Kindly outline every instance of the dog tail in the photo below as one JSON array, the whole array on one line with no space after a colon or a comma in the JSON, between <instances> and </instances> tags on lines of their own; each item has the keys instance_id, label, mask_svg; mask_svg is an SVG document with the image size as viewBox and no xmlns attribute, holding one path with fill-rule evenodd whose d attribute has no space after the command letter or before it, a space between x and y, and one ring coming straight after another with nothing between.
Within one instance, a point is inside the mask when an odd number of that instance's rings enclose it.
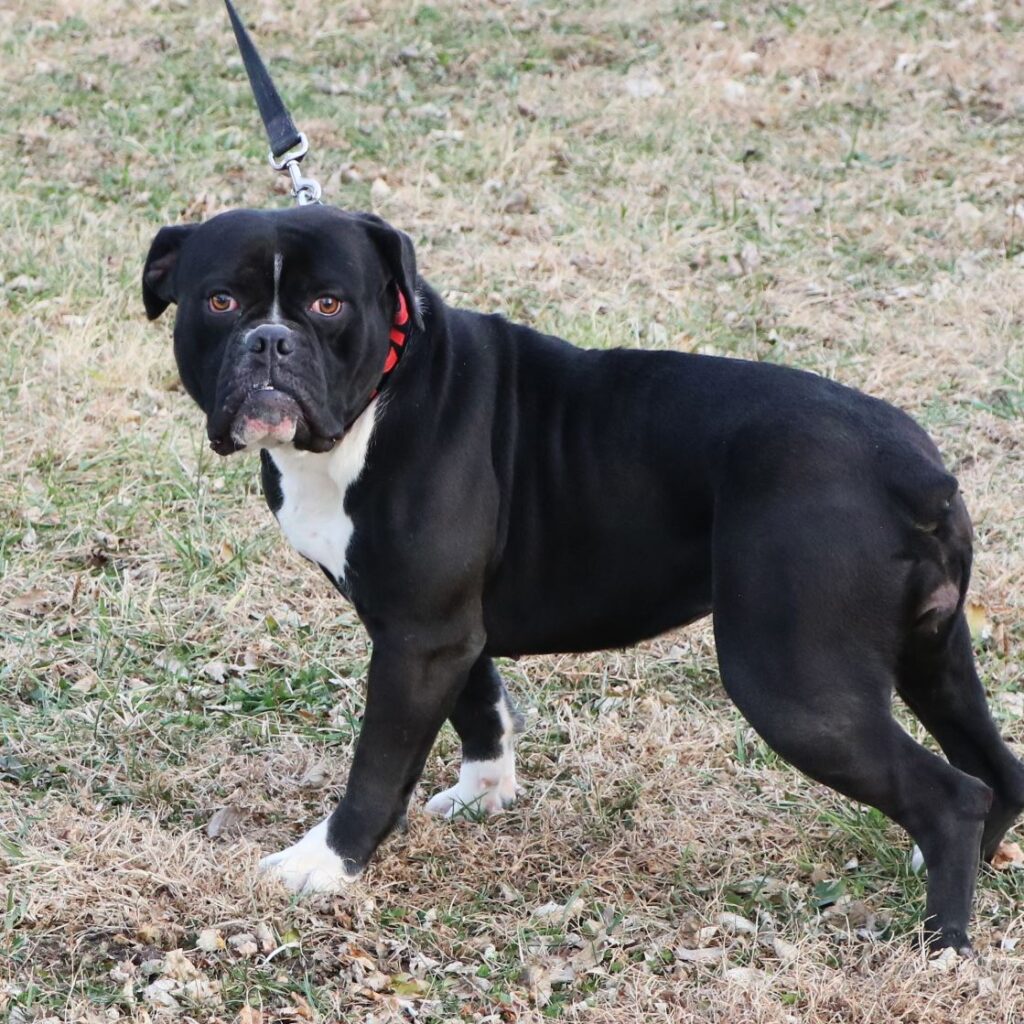
<instances>
[{"instance_id":1,"label":"dog tail","mask_svg":"<svg viewBox=\"0 0 1024 1024\"><path fill-rule=\"evenodd\" d=\"M944 637L963 604L969 583L972 555L972 532L970 520L955 477L943 468L936 454L904 449L890 454L886 460L885 473L886 488L910 529L908 549L913 563L908 596L913 633L923 639Z\"/></svg>"}]
</instances>

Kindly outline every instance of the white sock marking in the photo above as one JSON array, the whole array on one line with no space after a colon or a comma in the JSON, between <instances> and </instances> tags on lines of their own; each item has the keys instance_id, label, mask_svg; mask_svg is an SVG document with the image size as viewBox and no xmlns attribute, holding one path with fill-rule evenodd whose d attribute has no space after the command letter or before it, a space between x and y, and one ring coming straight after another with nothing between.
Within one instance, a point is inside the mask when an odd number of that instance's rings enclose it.
<instances>
[{"instance_id":1,"label":"white sock marking","mask_svg":"<svg viewBox=\"0 0 1024 1024\"><path fill-rule=\"evenodd\" d=\"M518 794L515 767L513 722L503 694L496 707L502 727L499 757L485 761L462 761L456 785L435 795L424 805L427 813L452 818L462 814L497 814L513 802Z\"/></svg>"},{"instance_id":2,"label":"white sock marking","mask_svg":"<svg viewBox=\"0 0 1024 1024\"><path fill-rule=\"evenodd\" d=\"M342 859L327 846L327 835L328 819L324 819L303 836L298 842L280 852L264 857L260 862L260 872L277 878L291 891L302 894L343 891L359 876L345 871Z\"/></svg>"},{"instance_id":3,"label":"white sock marking","mask_svg":"<svg viewBox=\"0 0 1024 1024\"><path fill-rule=\"evenodd\" d=\"M912 850L910 861L910 868L913 873L919 874L925 867L925 863L923 855L919 847L915 844Z\"/></svg>"}]
</instances>

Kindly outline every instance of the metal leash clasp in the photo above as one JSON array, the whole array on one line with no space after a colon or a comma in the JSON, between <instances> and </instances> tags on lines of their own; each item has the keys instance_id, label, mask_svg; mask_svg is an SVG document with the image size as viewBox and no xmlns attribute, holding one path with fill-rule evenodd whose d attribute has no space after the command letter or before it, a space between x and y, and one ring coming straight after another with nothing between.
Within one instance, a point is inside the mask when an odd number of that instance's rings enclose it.
<instances>
[{"instance_id":1,"label":"metal leash clasp","mask_svg":"<svg viewBox=\"0 0 1024 1024\"><path fill-rule=\"evenodd\" d=\"M308 151L308 140L304 133L300 132L298 144L278 159L270 151L269 162L274 170L290 174L293 197L300 206L319 203L322 195L322 188L317 180L302 175L300 165L301 161Z\"/></svg>"}]
</instances>

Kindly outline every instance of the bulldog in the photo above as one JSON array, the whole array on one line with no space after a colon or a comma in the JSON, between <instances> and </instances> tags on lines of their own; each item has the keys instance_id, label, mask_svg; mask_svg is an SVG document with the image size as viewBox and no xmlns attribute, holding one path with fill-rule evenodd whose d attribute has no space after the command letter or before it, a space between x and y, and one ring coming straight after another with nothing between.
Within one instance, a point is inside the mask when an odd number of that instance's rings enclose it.
<instances>
[{"instance_id":1,"label":"bulldog","mask_svg":"<svg viewBox=\"0 0 1024 1024\"><path fill-rule=\"evenodd\" d=\"M925 431L893 406L812 374L775 365L667 351L585 350L502 317L451 308L418 275L410 238L375 216L315 205L285 210L227 212L202 224L165 227L155 236L143 272L143 298L150 320L175 302L174 350L183 385L205 414L210 444L219 455L259 450L265 499L286 537L354 606L372 641L365 712L344 795L331 814L289 848L264 858L261 866L295 892L336 891L353 880L404 815L437 732L450 719L463 745L458 780L425 804L432 814L497 813L518 795L513 745L519 718L493 660L498 657L621 648L712 614L721 676L728 695L769 746L804 774L879 810L904 827L919 847L929 877L924 930L933 946L965 950L976 876L1024 805L1024 767L1004 742L988 710L963 610L971 566L971 524L957 485ZM942 747L944 759L913 740L890 714L894 690Z\"/></svg>"}]
</instances>

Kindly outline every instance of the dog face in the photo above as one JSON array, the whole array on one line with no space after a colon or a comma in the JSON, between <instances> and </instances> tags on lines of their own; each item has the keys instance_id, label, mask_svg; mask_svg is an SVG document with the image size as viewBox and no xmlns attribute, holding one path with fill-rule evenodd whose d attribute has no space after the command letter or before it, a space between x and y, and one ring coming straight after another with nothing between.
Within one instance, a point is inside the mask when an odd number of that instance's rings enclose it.
<instances>
[{"instance_id":1,"label":"dog face","mask_svg":"<svg viewBox=\"0 0 1024 1024\"><path fill-rule=\"evenodd\" d=\"M148 317L155 320L171 302L177 304L174 338L175 357L184 387L206 414L210 445L220 454L285 444L317 452L330 450L368 402L379 381L389 349L388 334L402 291L415 326L422 327L414 296L416 276L414 252L409 238L372 214L352 214L322 205L275 211L238 210L222 214L201 225L164 227L153 240L143 273L143 297Z\"/></svg>"}]
</instances>

